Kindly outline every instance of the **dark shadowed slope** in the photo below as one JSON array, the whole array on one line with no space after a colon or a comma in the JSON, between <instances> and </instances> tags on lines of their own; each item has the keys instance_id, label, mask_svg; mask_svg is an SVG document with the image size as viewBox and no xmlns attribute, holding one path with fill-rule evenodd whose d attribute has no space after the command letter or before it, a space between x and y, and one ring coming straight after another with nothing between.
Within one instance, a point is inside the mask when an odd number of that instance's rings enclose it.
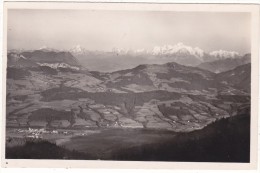
<instances>
[{"instance_id":1,"label":"dark shadowed slope","mask_svg":"<svg viewBox=\"0 0 260 173\"><path fill-rule=\"evenodd\" d=\"M75 151L70 151L62 147L57 146L55 143L53 143L46 141L28 140L27 142L25 139L25 144L21 146L9 147L6 148L6 158L9 159L71 159L75 160L82 159L91 158L91 156ZM9 139L14 141L19 139Z\"/></svg>"}]
</instances>

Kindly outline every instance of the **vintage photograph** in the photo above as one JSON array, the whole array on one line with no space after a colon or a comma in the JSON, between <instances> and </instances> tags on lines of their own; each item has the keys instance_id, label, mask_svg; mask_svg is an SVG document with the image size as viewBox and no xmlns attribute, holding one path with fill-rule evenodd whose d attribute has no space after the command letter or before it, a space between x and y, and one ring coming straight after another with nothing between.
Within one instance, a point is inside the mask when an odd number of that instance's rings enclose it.
<instances>
[{"instance_id":1,"label":"vintage photograph","mask_svg":"<svg viewBox=\"0 0 260 173\"><path fill-rule=\"evenodd\" d=\"M251 97L252 14L248 12L208 11L132 10L66 9L36 9L9 8L7 12L6 78L5 133L5 159L101 160L108 161L203 162L236 163L250 163Z\"/></svg>"}]
</instances>

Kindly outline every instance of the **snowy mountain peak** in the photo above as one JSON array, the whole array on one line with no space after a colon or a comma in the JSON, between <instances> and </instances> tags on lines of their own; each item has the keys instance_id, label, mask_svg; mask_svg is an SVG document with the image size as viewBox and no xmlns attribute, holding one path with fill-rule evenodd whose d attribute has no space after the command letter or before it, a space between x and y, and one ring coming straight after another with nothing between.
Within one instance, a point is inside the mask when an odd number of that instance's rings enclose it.
<instances>
[{"instance_id":1,"label":"snowy mountain peak","mask_svg":"<svg viewBox=\"0 0 260 173\"><path fill-rule=\"evenodd\" d=\"M113 48L112 51L114 53L122 55L130 54L134 54L137 52L130 49L127 49Z\"/></svg>"},{"instance_id":2,"label":"snowy mountain peak","mask_svg":"<svg viewBox=\"0 0 260 173\"><path fill-rule=\"evenodd\" d=\"M167 45L160 47L154 47L153 51L152 49L152 54L157 55L161 55L178 54L189 54L197 57L200 58L204 56L204 51L201 49L197 47L193 48L194 47L188 46L186 45L181 42L174 45Z\"/></svg>"},{"instance_id":3,"label":"snowy mountain peak","mask_svg":"<svg viewBox=\"0 0 260 173\"><path fill-rule=\"evenodd\" d=\"M241 55L237 52L233 51L219 50L217 51L213 51L209 53L211 56L217 57L223 59L230 58L234 58L238 56L239 56Z\"/></svg>"},{"instance_id":4,"label":"snowy mountain peak","mask_svg":"<svg viewBox=\"0 0 260 173\"><path fill-rule=\"evenodd\" d=\"M74 48L75 51L80 52L84 50L85 49L80 46L82 45L76 45Z\"/></svg>"},{"instance_id":5,"label":"snowy mountain peak","mask_svg":"<svg viewBox=\"0 0 260 173\"><path fill-rule=\"evenodd\" d=\"M47 49L48 47L44 45L44 46L41 47L37 50Z\"/></svg>"},{"instance_id":6,"label":"snowy mountain peak","mask_svg":"<svg viewBox=\"0 0 260 173\"><path fill-rule=\"evenodd\" d=\"M69 68L75 70L80 70L80 68L78 67L69 65L65 63L37 63L38 65L43 66L47 66L54 69L61 68Z\"/></svg>"},{"instance_id":7,"label":"snowy mountain peak","mask_svg":"<svg viewBox=\"0 0 260 173\"><path fill-rule=\"evenodd\" d=\"M71 52L75 54L82 54L86 52L86 49L84 48L80 45L78 45L74 46L74 47L70 49L70 53Z\"/></svg>"},{"instance_id":8,"label":"snowy mountain peak","mask_svg":"<svg viewBox=\"0 0 260 173\"><path fill-rule=\"evenodd\" d=\"M43 46L36 50L38 50L48 52L52 52L50 51L55 52L59 52L60 50L55 49L48 47L44 45L45 46Z\"/></svg>"}]
</instances>

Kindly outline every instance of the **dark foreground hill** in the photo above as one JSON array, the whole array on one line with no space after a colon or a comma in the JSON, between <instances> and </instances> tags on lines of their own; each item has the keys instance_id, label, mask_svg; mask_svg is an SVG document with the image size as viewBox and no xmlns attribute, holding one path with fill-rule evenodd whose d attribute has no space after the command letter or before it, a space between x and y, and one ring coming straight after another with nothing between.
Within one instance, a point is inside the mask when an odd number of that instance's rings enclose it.
<instances>
[{"instance_id":1,"label":"dark foreground hill","mask_svg":"<svg viewBox=\"0 0 260 173\"><path fill-rule=\"evenodd\" d=\"M76 159L83 159L87 157L87 155L83 153L80 153L76 151L70 151L62 147L57 146L55 143L53 143L46 141L26 141L24 145L23 146L7 147L6 150L6 158L9 159ZM14 140L16 139L11 139Z\"/></svg>"},{"instance_id":2,"label":"dark foreground hill","mask_svg":"<svg viewBox=\"0 0 260 173\"><path fill-rule=\"evenodd\" d=\"M201 130L188 133L182 133L177 135L177 137L166 142L159 142L154 145L148 145L139 147L135 147L125 150L121 150L114 154L113 159L118 160L133 160L144 161L148 160L153 161L177 161L200 162L250 162L250 117L248 114L245 114L220 120L212 124Z\"/></svg>"}]
</instances>

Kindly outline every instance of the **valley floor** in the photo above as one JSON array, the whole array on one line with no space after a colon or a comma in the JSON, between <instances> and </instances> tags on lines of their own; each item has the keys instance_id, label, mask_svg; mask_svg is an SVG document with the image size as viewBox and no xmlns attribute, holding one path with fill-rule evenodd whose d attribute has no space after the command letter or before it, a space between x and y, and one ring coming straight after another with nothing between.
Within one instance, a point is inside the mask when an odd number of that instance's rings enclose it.
<instances>
[{"instance_id":1,"label":"valley floor","mask_svg":"<svg viewBox=\"0 0 260 173\"><path fill-rule=\"evenodd\" d=\"M47 132L45 134L54 137L47 140L35 139L27 141L23 140L17 136L17 137L8 138L6 144L6 157L14 159L33 159L37 158L42 159L72 159L95 160L99 159L104 160L124 160L147 161L186 161L197 162L201 161L206 162L249 162L250 154L250 115L244 114L216 121L203 129L191 132L184 133L161 130L129 129L95 129L82 131L78 130L59 130L55 130ZM40 153L45 146L46 149L44 153Z\"/></svg>"}]
</instances>

